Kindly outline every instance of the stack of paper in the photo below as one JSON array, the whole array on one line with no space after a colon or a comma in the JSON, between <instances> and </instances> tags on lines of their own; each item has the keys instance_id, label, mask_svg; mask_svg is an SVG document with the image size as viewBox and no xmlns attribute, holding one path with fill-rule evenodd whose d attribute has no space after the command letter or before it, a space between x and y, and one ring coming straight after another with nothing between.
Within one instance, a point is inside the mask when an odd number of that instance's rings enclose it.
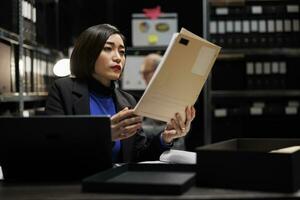
<instances>
[{"instance_id":1,"label":"stack of paper","mask_svg":"<svg viewBox=\"0 0 300 200\"><path fill-rule=\"evenodd\" d=\"M180 32L174 34L160 64L159 65L143 95L135 108L135 114L167 122L172 118L173 118L175 113L179 112L184 119L185 115L185 110L186 106L194 105L217 57L220 51L221 47L211 43L204 39L182 28Z\"/></svg>"},{"instance_id":2,"label":"stack of paper","mask_svg":"<svg viewBox=\"0 0 300 200\"><path fill-rule=\"evenodd\" d=\"M295 152L300 150L300 146L291 146L289 147L283 148L270 151L270 153L289 153L291 154Z\"/></svg>"},{"instance_id":3,"label":"stack of paper","mask_svg":"<svg viewBox=\"0 0 300 200\"><path fill-rule=\"evenodd\" d=\"M162 162L170 164L196 164L196 159L197 155L196 152L187 151L171 149L162 153L159 160Z\"/></svg>"}]
</instances>

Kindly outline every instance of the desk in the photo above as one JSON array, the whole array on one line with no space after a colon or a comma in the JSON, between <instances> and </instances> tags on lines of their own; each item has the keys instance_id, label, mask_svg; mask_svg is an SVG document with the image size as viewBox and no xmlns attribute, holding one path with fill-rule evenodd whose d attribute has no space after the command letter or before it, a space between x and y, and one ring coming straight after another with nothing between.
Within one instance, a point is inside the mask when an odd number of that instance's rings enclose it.
<instances>
[{"instance_id":1,"label":"desk","mask_svg":"<svg viewBox=\"0 0 300 200\"><path fill-rule=\"evenodd\" d=\"M80 183L58 184L52 184L30 185L26 184L22 185L21 184L15 185L3 185L3 183L0 183L0 199L3 200L97 200L103 200L101 199L110 200L116 200L120 199L133 200L148 200L158 199L169 200L173 199L190 200L205 200L222 199L226 200L233 199L279 199L300 199L300 192L292 194L274 193L259 192L253 191L231 190L223 189L203 188L193 187L185 193L181 195L176 195L172 196L168 195L163 196L161 195L141 195L119 194L88 193L81 192L81 187Z\"/></svg>"}]
</instances>

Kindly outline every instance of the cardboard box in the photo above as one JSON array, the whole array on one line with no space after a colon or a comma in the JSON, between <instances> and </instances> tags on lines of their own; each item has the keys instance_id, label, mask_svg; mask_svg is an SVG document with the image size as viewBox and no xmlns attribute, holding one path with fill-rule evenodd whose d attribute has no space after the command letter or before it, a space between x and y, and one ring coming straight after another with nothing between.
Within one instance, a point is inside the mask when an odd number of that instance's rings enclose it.
<instances>
[{"instance_id":1,"label":"cardboard box","mask_svg":"<svg viewBox=\"0 0 300 200\"><path fill-rule=\"evenodd\" d=\"M256 190L280 192L296 192L300 187L300 149L291 153L270 153L272 150L284 148L291 146L296 146L300 145L300 139L282 139L276 138L268 139L264 138L258 139L251 139L247 138L241 139L238 138L196 148L197 156L197 166L196 186L231 188L237 189Z\"/></svg>"}]
</instances>

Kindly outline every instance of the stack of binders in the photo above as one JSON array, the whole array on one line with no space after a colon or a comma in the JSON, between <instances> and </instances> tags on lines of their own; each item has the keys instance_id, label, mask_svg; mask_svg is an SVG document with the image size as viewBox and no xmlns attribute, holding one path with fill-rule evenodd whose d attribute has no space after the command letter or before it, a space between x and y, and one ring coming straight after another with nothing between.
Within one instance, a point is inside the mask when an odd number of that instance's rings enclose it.
<instances>
[{"instance_id":1,"label":"stack of binders","mask_svg":"<svg viewBox=\"0 0 300 200\"><path fill-rule=\"evenodd\" d=\"M209 28L209 32L211 36L211 41L225 48L242 48L246 47L257 48L291 47L297 47L300 43L300 37L298 37L300 32L300 14L299 9L300 5L300 1L253 1L247 0L249 1L240 1L241 3L236 4L220 5L212 1L211 8Z\"/></svg>"}]
</instances>

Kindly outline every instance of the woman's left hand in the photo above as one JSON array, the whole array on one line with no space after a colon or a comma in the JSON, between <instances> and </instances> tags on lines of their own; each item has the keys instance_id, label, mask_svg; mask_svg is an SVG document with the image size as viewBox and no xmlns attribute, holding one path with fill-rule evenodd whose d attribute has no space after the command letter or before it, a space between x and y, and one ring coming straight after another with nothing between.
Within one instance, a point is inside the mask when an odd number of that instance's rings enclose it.
<instances>
[{"instance_id":1,"label":"woman's left hand","mask_svg":"<svg viewBox=\"0 0 300 200\"><path fill-rule=\"evenodd\" d=\"M174 117L168 123L163 133L162 134L162 138L166 144L172 143L174 139L179 138L184 136L189 132L191 125L191 123L195 117L196 113L196 111L194 107L192 106L190 107L186 107L185 114L186 112L186 118L185 123L179 113L176 113Z\"/></svg>"}]
</instances>

